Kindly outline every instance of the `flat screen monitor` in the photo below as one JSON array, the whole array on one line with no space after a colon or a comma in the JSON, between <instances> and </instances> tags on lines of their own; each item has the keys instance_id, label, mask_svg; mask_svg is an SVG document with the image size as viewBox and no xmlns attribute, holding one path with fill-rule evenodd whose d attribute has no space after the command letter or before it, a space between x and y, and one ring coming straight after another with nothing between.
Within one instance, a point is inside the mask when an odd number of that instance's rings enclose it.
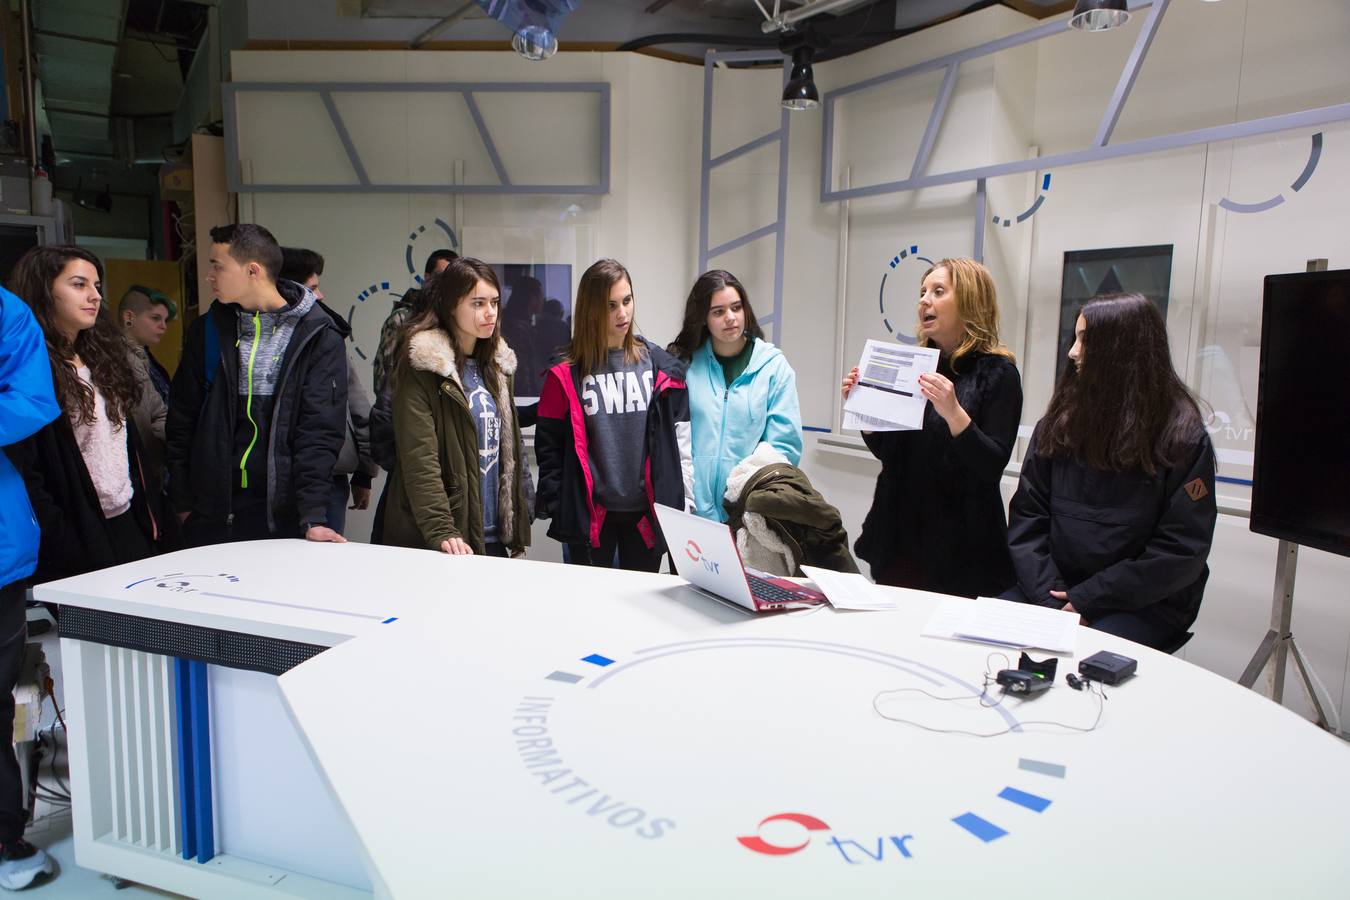
<instances>
[{"instance_id":1,"label":"flat screen monitor","mask_svg":"<svg viewBox=\"0 0 1350 900\"><path fill-rule=\"evenodd\" d=\"M0 224L0 283L8 286L11 272L15 263L29 250L39 245L40 237L38 229L28 225Z\"/></svg>"},{"instance_id":2,"label":"flat screen monitor","mask_svg":"<svg viewBox=\"0 0 1350 900\"><path fill-rule=\"evenodd\" d=\"M1256 437L1250 526L1252 531L1350 557L1350 270L1266 276L1264 285Z\"/></svg>"}]
</instances>

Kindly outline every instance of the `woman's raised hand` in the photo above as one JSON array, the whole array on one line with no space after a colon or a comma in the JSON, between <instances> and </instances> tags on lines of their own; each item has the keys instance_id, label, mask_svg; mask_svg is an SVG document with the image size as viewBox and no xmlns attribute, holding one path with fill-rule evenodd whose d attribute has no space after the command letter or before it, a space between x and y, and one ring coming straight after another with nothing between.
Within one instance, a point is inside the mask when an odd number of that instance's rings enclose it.
<instances>
[{"instance_id":1,"label":"woman's raised hand","mask_svg":"<svg viewBox=\"0 0 1350 900\"><path fill-rule=\"evenodd\" d=\"M846 400L851 390L859 380L859 369L854 366L842 381L841 389L843 397Z\"/></svg>"},{"instance_id":2,"label":"woman's raised hand","mask_svg":"<svg viewBox=\"0 0 1350 900\"><path fill-rule=\"evenodd\" d=\"M953 437L963 432L970 423L970 417L960 404L956 395L955 386L949 379L937 372L919 375L918 382L922 395L932 403L934 409L947 423Z\"/></svg>"}]
</instances>

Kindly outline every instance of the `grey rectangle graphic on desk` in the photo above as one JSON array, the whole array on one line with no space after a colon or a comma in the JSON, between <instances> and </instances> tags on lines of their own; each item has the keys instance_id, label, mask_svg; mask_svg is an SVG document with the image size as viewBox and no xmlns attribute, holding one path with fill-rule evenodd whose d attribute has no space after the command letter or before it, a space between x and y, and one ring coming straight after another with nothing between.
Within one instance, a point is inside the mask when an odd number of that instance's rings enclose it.
<instances>
[{"instance_id":1,"label":"grey rectangle graphic on desk","mask_svg":"<svg viewBox=\"0 0 1350 900\"><path fill-rule=\"evenodd\" d=\"M1064 778L1066 773L1066 767L1062 765L1024 758L1019 760L1019 768L1023 770L1029 771L1057 778Z\"/></svg>"}]
</instances>

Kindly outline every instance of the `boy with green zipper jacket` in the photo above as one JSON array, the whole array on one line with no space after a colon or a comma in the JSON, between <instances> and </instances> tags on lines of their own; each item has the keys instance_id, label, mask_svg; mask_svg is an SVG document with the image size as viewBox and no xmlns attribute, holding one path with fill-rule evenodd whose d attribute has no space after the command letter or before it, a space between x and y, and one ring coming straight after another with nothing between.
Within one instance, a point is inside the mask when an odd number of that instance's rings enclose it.
<instances>
[{"instance_id":1,"label":"boy with green zipper jacket","mask_svg":"<svg viewBox=\"0 0 1350 900\"><path fill-rule=\"evenodd\" d=\"M255 224L213 227L209 279L216 302L191 326L172 386L166 433L166 465L171 505L182 521L188 545L302 536L315 541L345 542L328 524L326 510L333 469L345 440L347 373L342 334L310 290L277 277L283 253L270 232Z\"/></svg>"}]
</instances>

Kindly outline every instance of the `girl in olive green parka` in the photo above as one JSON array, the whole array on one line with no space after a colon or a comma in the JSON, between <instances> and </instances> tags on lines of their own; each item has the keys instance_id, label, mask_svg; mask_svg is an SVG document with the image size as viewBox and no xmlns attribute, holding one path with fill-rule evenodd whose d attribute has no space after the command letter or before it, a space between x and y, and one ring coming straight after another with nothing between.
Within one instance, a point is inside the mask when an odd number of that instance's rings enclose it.
<instances>
[{"instance_id":1,"label":"girl in olive green parka","mask_svg":"<svg viewBox=\"0 0 1350 900\"><path fill-rule=\"evenodd\" d=\"M392 476L384 529L384 544L436 550L455 555L521 555L530 542L530 519L525 497L522 444L512 395L516 356L500 337L497 325L500 290L494 271L478 260L460 257L424 289L432 294L425 312L408 323L400 341L392 410L397 460Z\"/></svg>"}]
</instances>

